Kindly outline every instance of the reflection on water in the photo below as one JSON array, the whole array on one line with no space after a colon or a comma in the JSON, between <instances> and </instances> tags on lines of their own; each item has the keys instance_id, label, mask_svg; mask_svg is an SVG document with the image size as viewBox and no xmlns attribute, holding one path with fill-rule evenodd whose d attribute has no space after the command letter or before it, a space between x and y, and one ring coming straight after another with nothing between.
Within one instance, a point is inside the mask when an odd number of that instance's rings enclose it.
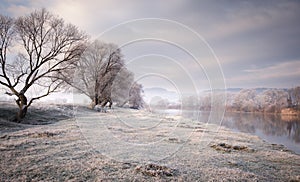
<instances>
[{"instance_id":1,"label":"reflection on water","mask_svg":"<svg viewBox=\"0 0 300 182\"><path fill-rule=\"evenodd\" d=\"M271 143L282 144L291 150L299 154L300 154L300 119L297 117L287 116L283 116L271 114L249 113L233 113L227 112L225 115L221 125L236 131L253 134L258 136L262 139L267 141ZM176 114L202 122L208 122L212 123L215 121L210 121L209 118L210 112L180 111L176 112L173 110L166 110L162 112L173 115ZM215 124L219 124L216 121Z\"/></svg>"}]
</instances>

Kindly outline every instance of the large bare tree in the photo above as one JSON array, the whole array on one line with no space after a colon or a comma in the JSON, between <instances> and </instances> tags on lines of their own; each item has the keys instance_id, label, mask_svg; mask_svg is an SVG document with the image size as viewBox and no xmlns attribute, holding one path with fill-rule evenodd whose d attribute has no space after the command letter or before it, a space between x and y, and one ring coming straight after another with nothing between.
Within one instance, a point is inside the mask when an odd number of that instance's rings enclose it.
<instances>
[{"instance_id":1,"label":"large bare tree","mask_svg":"<svg viewBox=\"0 0 300 182\"><path fill-rule=\"evenodd\" d=\"M16 120L19 121L25 117L28 107L36 100L46 96L51 93L57 90L63 83L62 76L65 72L69 72L74 69L78 60L85 48L86 35L78 30L74 25L67 24L61 19L55 16L44 9L32 12L31 14L14 19L0 15L0 64L1 68L0 75L0 84L7 88L7 94L16 96L16 102L19 108ZM40 89L38 94L36 94L30 98L25 94L38 87Z\"/></svg>"},{"instance_id":2,"label":"large bare tree","mask_svg":"<svg viewBox=\"0 0 300 182\"><path fill-rule=\"evenodd\" d=\"M121 50L114 44L101 42L101 41L96 40L89 44L86 49L82 55L80 60L78 63L74 78L70 77L66 77L65 79L70 85L74 87L80 92L88 96L92 101L92 107L98 105L105 106L108 102L112 104L111 94L111 90L113 82L116 76L120 70L124 65L123 55L121 54Z\"/></svg>"}]
</instances>

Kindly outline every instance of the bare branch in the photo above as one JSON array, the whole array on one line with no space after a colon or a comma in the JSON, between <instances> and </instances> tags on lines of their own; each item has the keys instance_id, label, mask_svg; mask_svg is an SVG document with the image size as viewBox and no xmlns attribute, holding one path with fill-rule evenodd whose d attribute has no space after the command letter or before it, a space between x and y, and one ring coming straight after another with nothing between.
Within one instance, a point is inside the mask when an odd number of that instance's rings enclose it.
<instances>
[{"instance_id":1,"label":"bare branch","mask_svg":"<svg viewBox=\"0 0 300 182\"><path fill-rule=\"evenodd\" d=\"M69 79L68 83L78 90L79 92L83 93L89 97L97 104L98 96L101 100L102 97L110 100L110 92L113 81L116 74L121 69L124 64L124 60L122 59L122 55L120 51L116 45L102 42L96 40L88 45L85 51L82 55L78 63L76 73L74 79Z\"/></svg>"},{"instance_id":2,"label":"bare branch","mask_svg":"<svg viewBox=\"0 0 300 182\"><path fill-rule=\"evenodd\" d=\"M47 96L51 93L55 92L63 83L63 81L60 81L57 85L57 82L53 88L52 87L53 85L52 84L48 86L48 88L46 92L46 93L43 94L39 96L32 98L27 105L28 108L31 104L32 104L34 100L37 100ZM54 83L56 82L51 82Z\"/></svg>"},{"instance_id":3,"label":"bare branch","mask_svg":"<svg viewBox=\"0 0 300 182\"><path fill-rule=\"evenodd\" d=\"M70 72L74 72L75 68L80 57L85 48L86 41L87 37L84 33L79 31L75 25L67 24L61 19L53 15L44 9L37 11L35 11L28 15L20 17L15 20L11 18L0 15L0 84L4 86L10 90L12 94L16 95L18 98L17 102L21 111L24 112L19 116L24 117L28 108L32 103L33 101L46 96L56 90L63 85L62 75L66 75ZM38 85L47 89L47 92L39 96L32 98L27 105L26 92L34 85ZM12 60L6 61L9 46L10 47L18 48L19 52L14 52L8 57Z\"/></svg>"}]
</instances>

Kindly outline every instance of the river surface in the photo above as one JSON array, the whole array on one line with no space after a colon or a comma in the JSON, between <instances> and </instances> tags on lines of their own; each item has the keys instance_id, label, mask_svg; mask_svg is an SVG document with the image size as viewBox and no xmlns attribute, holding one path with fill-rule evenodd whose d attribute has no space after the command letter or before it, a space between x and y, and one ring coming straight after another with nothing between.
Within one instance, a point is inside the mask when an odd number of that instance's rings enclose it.
<instances>
[{"instance_id":1,"label":"river surface","mask_svg":"<svg viewBox=\"0 0 300 182\"><path fill-rule=\"evenodd\" d=\"M199 112L193 111L167 110L161 110L156 112L162 113L170 115L181 115L182 117L192 119L201 122L216 124L223 126L235 131L252 134L257 136L266 141L273 144L280 144L284 145L289 149L293 151L298 154L300 154L300 119L296 117L290 116L284 116L272 114L250 113L239 113L227 112L221 121L214 121L210 120L210 112L203 111Z\"/></svg>"}]
</instances>

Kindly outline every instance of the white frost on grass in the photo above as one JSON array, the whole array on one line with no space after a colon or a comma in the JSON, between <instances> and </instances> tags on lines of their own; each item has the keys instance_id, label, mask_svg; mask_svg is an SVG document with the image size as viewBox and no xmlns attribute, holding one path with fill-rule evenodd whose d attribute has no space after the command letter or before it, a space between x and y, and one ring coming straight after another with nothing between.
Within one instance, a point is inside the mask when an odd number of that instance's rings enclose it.
<instances>
[{"instance_id":1,"label":"white frost on grass","mask_svg":"<svg viewBox=\"0 0 300 182\"><path fill-rule=\"evenodd\" d=\"M31 126L15 131L11 131L0 134L0 181L134 181L282 181L299 180L300 168L300 156L288 151L282 146L268 144L255 136L231 131L222 127L217 131L214 124L205 125L189 120L178 117L167 117L142 111L123 109L117 109L107 113L99 113L78 107L76 118L64 120L47 125ZM202 141L206 141L207 145L203 145ZM0 127L1 132L4 127ZM124 160L125 156L129 160Z\"/></svg>"},{"instance_id":2,"label":"white frost on grass","mask_svg":"<svg viewBox=\"0 0 300 182\"><path fill-rule=\"evenodd\" d=\"M198 124L179 117L166 117L159 115L150 113L144 110L133 110L117 108L108 114L96 113L91 116L91 114L76 117L76 120L83 134L92 147L99 152L109 157L123 162L140 161L146 162L149 161L158 161L171 156L175 153L189 141L193 134ZM180 127L188 122L189 124L185 127Z\"/></svg>"}]
</instances>

